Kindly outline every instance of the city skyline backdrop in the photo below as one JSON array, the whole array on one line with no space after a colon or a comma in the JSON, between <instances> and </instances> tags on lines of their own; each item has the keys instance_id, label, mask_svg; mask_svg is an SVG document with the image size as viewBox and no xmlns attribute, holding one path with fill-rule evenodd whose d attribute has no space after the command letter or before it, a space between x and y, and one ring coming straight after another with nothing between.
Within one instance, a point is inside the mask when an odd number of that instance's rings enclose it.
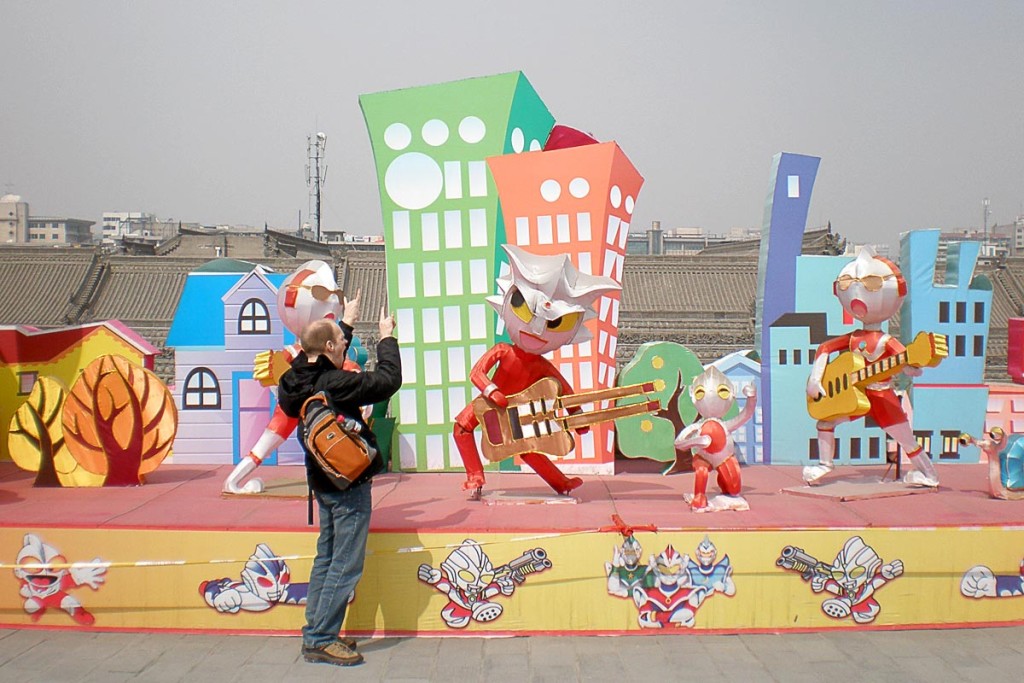
<instances>
[{"instance_id":1,"label":"city skyline backdrop","mask_svg":"<svg viewBox=\"0 0 1024 683\"><path fill-rule=\"evenodd\" d=\"M522 70L558 121L617 142L645 178L633 218L634 229L700 226L711 233L761 226L773 154L783 151L822 157L808 216L809 228L830 224L856 242L895 243L900 232L917 228L982 229L989 199L988 227L1012 222L1024 209L1024 90L1019 86L1024 57L1024 4L1010 1L861 2L844 5L786 0L766 6L754 3L524 1L512 6L464 2L367 4L310 2L148 3L2 0L6 39L0 42L0 87L6 94L0 113L0 194L21 194L34 214L96 219L105 211L144 211L168 220L295 229L309 217L307 135L325 132L327 176L322 195L322 229L361 235L381 232L380 206L370 145L357 98L362 94Z\"/></svg>"}]
</instances>

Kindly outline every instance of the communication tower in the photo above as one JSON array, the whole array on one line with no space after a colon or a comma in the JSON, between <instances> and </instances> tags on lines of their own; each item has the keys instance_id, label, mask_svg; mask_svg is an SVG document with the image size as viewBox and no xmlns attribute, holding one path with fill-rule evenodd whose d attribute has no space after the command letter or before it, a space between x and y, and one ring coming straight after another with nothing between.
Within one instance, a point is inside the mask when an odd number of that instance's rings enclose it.
<instances>
[{"instance_id":1,"label":"communication tower","mask_svg":"<svg viewBox=\"0 0 1024 683\"><path fill-rule=\"evenodd\" d=\"M310 199L309 214L315 227L315 238L316 242L321 242L321 193L322 187L326 180L326 174L327 168L325 162L326 133L319 132L314 135L307 136L307 150L308 162L306 166L307 184L310 188Z\"/></svg>"}]
</instances>

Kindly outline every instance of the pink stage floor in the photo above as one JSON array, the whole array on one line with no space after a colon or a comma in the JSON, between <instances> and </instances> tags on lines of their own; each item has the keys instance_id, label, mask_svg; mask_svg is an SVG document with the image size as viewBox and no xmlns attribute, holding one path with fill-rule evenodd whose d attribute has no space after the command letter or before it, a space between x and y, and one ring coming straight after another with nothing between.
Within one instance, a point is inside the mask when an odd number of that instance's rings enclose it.
<instances>
[{"instance_id":1,"label":"pink stage floor","mask_svg":"<svg viewBox=\"0 0 1024 683\"><path fill-rule=\"evenodd\" d=\"M469 501L461 489L462 474L384 474L374 481L372 532L517 531L579 531L609 526L614 513L630 525L654 525L660 529L785 529L972 526L1003 526L1024 524L1024 502L993 500L987 494L987 465L939 465L942 486L935 492L847 502L780 492L784 489L801 486L799 466L752 466L743 468L744 494L751 507L750 511L693 514L681 498L692 489L692 473L665 477L655 473L623 473L612 476L584 476L584 485L574 492L577 504L492 504ZM309 530L305 497L225 496L219 492L230 466L164 465L142 487L95 489L33 488L33 476L10 463L0 463L0 526L49 527L270 530L291 531ZM550 492L534 474L489 473L487 490L492 497L503 491L511 499L549 496ZM270 484L297 483L304 477L301 467L265 467L259 473ZM884 467L838 468L833 479L863 482L878 481Z\"/></svg>"}]
</instances>

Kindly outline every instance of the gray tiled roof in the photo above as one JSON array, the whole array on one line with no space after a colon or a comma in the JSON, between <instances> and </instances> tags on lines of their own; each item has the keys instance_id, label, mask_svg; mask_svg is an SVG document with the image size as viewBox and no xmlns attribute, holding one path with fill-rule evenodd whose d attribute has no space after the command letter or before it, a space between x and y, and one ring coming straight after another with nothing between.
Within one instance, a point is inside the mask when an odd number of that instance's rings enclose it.
<instances>
[{"instance_id":1,"label":"gray tiled roof","mask_svg":"<svg viewBox=\"0 0 1024 683\"><path fill-rule=\"evenodd\" d=\"M206 262L206 258L171 256L99 256L92 249L0 247L0 324L30 324L45 327L115 318L124 321L157 346L162 347L188 273ZM705 363L752 344L757 252L741 250L731 253L655 257L628 255L624 263L619 352L620 361L628 361L637 345L647 341L663 339L687 344ZM338 282L349 296L362 289L362 314L355 330L373 353L379 308L387 303L385 254L381 251L331 251ZM1024 258L1006 259L1002 267L978 267L993 281L993 302L987 372L989 379L1006 381L1006 319L1024 314ZM313 255L298 257L249 257L281 274L290 272ZM157 359L158 369L172 367L170 357ZM97 280L93 291L89 285L91 279Z\"/></svg>"}]
</instances>

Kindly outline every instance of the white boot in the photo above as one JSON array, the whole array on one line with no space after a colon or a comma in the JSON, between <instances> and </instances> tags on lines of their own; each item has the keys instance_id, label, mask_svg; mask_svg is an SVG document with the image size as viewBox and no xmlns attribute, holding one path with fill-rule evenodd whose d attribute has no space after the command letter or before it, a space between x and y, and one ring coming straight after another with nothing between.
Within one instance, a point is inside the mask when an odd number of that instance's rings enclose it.
<instances>
[{"instance_id":1,"label":"white boot","mask_svg":"<svg viewBox=\"0 0 1024 683\"><path fill-rule=\"evenodd\" d=\"M261 493L264 489L263 481L257 477L245 482L245 480L259 465L258 461L250 453L237 464L237 465L225 481L222 490L225 493L238 494L252 494Z\"/></svg>"},{"instance_id":2,"label":"white boot","mask_svg":"<svg viewBox=\"0 0 1024 683\"><path fill-rule=\"evenodd\" d=\"M834 470L834 465L830 462L828 465L822 464L803 467L802 477L806 484L812 485L819 482L819 480Z\"/></svg>"},{"instance_id":3,"label":"white boot","mask_svg":"<svg viewBox=\"0 0 1024 683\"><path fill-rule=\"evenodd\" d=\"M938 476L933 464L928 455L923 449L919 449L917 453L909 456L909 460L915 468L904 476L904 483L914 486L936 488L939 484Z\"/></svg>"},{"instance_id":4,"label":"white boot","mask_svg":"<svg viewBox=\"0 0 1024 683\"><path fill-rule=\"evenodd\" d=\"M804 466L802 474L803 480L809 485L813 485L826 475L833 471L834 468L833 459L835 447L835 435L833 430L818 428L818 437L819 461L816 465Z\"/></svg>"}]
</instances>

